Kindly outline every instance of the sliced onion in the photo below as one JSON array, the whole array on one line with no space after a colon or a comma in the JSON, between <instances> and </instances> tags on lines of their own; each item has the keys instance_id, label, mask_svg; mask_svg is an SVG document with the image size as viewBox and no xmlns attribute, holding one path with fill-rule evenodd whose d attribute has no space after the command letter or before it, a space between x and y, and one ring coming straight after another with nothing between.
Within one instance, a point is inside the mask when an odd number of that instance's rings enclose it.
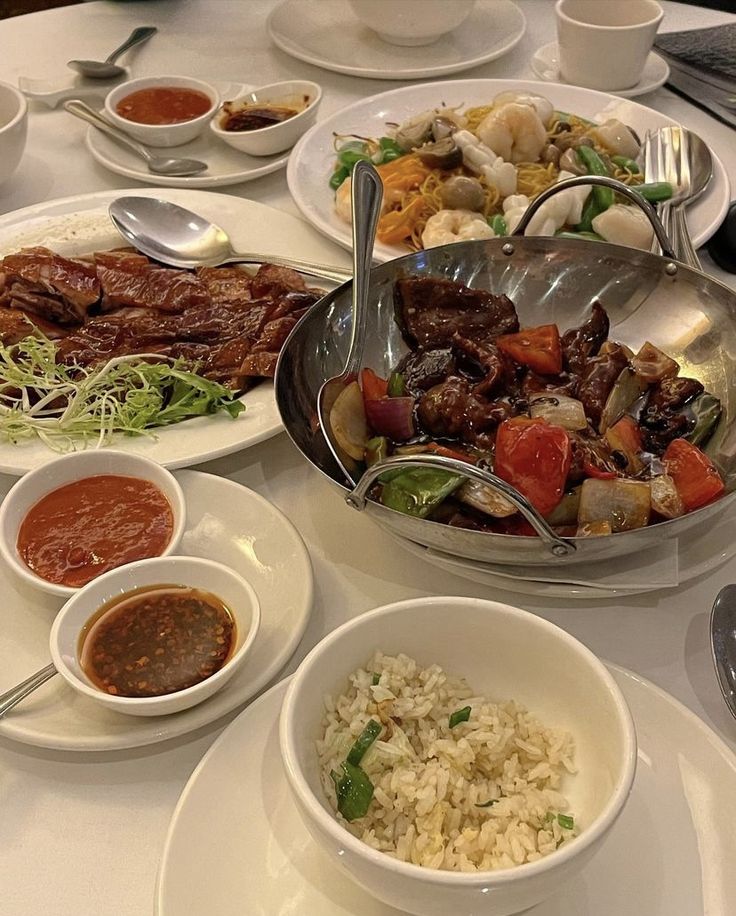
<instances>
[{"instance_id":1,"label":"sliced onion","mask_svg":"<svg viewBox=\"0 0 736 916\"><path fill-rule=\"evenodd\" d=\"M530 396L530 413L533 419L540 417L551 424L559 426L572 431L587 429L588 423L583 405L580 401L561 394L541 392Z\"/></svg>"},{"instance_id":2,"label":"sliced onion","mask_svg":"<svg viewBox=\"0 0 736 916\"><path fill-rule=\"evenodd\" d=\"M645 382L650 383L658 382L665 378L669 378L677 376L680 368L677 362L649 342L645 342L631 361L634 370Z\"/></svg>"},{"instance_id":3,"label":"sliced onion","mask_svg":"<svg viewBox=\"0 0 736 916\"><path fill-rule=\"evenodd\" d=\"M553 526L568 526L576 524L578 515L581 491L581 487L577 486L570 493L566 493L554 509L546 517L547 522Z\"/></svg>"},{"instance_id":4,"label":"sliced onion","mask_svg":"<svg viewBox=\"0 0 736 916\"><path fill-rule=\"evenodd\" d=\"M352 458L357 461L363 461L365 447L370 437L370 431L367 423L362 392L356 380L343 389L335 400L329 415L329 420L332 431L339 446Z\"/></svg>"},{"instance_id":5,"label":"sliced onion","mask_svg":"<svg viewBox=\"0 0 736 916\"><path fill-rule=\"evenodd\" d=\"M599 427L599 431L603 434L620 419L632 404L641 396L646 384L631 368L626 367L620 373L609 395L602 412Z\"/></svg>"},{"instance_id":6,"label":"sliced onion","mask_svg":"<svg viewBox=\"0 0 736 916\"><path fill-rule=\"evenodd\" d=\"M589 478L583 482L578 517L578 526L608 521L612 532L624 531L644 527L648 524L651 512L650 486L648 482L618 478L605 480Z\"/></svg>"},{"instance_id":7,"label":"sliced onion","mask_svg":"<svg viewBox=\"0 0 736 916\"><path fill-rule=\"evenodd\" d=\"M675 486L673 478L668 475L664 474L652 478L650 482L652 509L662 516L669 519L680 517L685 514L685 507Z\"/></svg>"},{"instance_id":8,"label":"sliced onion","mask_svg":"<svg viewBox=\"0 0 736 916\"><path fill-rule=\"evenodd\" d=\"M455 493L456 498L475 509L491 516L499 518L511 516L517 512L516 508L504 497L498 491L487 485L474 480L467 480Z\"/></svg>"},{"instance_id":9,"label":"sliced onion","mask_svg":"<svg viewBox=\"0 0 736 916\"><path fill-rule=\"evenodd\" d=\"M413 415L414 399L410 397L389 397L365 401L365 411L370 425L376 434L385 436L396 442L406 441L415 435L415 427Z\"/></svg>"}]
</instances>

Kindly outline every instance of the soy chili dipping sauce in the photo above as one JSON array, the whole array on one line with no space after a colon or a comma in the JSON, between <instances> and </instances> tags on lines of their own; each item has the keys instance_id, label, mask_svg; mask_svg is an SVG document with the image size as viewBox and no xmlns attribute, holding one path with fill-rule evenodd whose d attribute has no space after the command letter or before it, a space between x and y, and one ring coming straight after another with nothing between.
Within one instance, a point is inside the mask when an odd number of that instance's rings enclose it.
<instances>
[{"instance_id":1,"label":"soy chili dipping sauce","mask_svg":"<svg viewBox=\"0 0 736 916\"><path fill-rule=\"evenodd\" d=\"M215 595L195 588L172 585L160 585L131 591L107 603L87 622L81 634L79 655L81 667L96 687L109 694L126 697L155 697L179 691L203 681L218 671L230 657L236 642L235 622L227 606Z\"/></svg>"},{"instance_id":2,"label":"soy chili dipping sauce","mask_svg":"<svg viewBox=\"0 0 736 916\"><path fill-rule=\"evenodd\" d=\"M206 113L212 106L212 100L203 93L192 89L180 87L151 87L132 92L117 103L116 112L123 118L138 123L153 125L175 124L192 120Z\"/></svg>"},{"instance_id":3,"label":"soy chili dipping sauce","mask_svg":"<svg viewBox=\"0 0 736 916\"><path fill-rule=\"evenodd\" d=\"M132 561L161 555L170 542L174 524L173 511L165 495L155 484L143 479L118 475L97 475L78 480L53 490L32 506L21 523L17 539L17 549L21 558L32 571L47 581L72 587L80 587L105 572Z\"/></svg>"}]
</instances>

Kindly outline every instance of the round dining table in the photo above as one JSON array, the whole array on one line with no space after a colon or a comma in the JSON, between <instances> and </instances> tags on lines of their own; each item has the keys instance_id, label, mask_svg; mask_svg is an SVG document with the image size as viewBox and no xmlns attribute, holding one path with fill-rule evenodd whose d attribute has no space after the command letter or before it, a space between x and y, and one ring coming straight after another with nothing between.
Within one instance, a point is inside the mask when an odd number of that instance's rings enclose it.
<instances>
[{"instance_id":1,"label":"round dining table","mask_svg":"<svg viewBox=\"0 0 736 916\"><path fill-rule=\"evenodd\" d=\"M300 532L310 552L315 582L313 611L305 633L293 657L273 682L290 674L313 645L342 622L373 607L408 597L446 594L492 598L529 609L568 630L601 657L645 677L677 698L735 749L736 726L721 697L709 652L709 613L720 588L736 580L736 558L676 588L605 599L548 598L515 592L513 579L505 590L474 582L434 566L404 550L368 519L348 507L283 434L197 468L252 488L284 512ZM143 748L112 752L80 753L47 750L0 738L0 912L5 916L138 916L152 912L157 871L172 811L194 767L237 711L191 734ZM285 54L268 39L267 17L279 0L99 0L0 20L0 80L17 84L20 77L63 81L68 58L102 58L137 25L156 25L160 32L129 59L135 76L180 73L208 80L232 80L259 85L298 77L319 82L324 90L320 119L364 97L409 83L361 78L322 69ZM64 196L136 186L134 181L110 172L93 160L83 142L87 127L61 109L31 102L27 148L21 164L11 181L0 187L0 214ZM506 55L460 74L456 78L534 78L530 61L536 49L555 38L553 0L516 0L528 23L523 39ZM736 177L736 132L663 86L636 100L695 130L721 158L730 176ZM283 171L219 190L297 215ZM666 1L662 32L736 22L736 15ZM703 251L704 269L736 290L736 276L719 271ZM305 8L320 0L303 0Z\"/></svg>"}]
</instances>

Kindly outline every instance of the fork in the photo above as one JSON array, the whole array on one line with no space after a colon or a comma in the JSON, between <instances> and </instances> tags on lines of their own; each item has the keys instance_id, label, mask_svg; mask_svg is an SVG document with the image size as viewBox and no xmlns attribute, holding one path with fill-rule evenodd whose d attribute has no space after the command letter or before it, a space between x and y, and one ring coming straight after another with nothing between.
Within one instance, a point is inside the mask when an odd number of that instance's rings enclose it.
<instances>
[{"instance_id":1,"label":"fork","mask_svg":"<svg viewBox=\"0 0 736 916\"><path fill-rule=\"evenodd\" d=\"M701 264L690 238L684 211L685 204L693 197L692 179L690 169L687 131L677 126L667 126L646 134L643 149L646 182L668 182L672 187L673 193L671 198L658 206L658 211L678 259L697 270L701 270Z\"/></svg>"}]
</instances>

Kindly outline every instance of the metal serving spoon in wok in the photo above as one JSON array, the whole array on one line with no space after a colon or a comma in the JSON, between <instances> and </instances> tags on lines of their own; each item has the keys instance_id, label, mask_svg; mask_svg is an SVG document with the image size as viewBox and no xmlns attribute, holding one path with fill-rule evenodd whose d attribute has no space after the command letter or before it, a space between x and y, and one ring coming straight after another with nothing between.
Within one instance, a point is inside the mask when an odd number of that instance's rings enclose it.
<instances>
[{"instance_id":1,"label":"metal serving spoon in wok","mask_svg":"<svg viewBox=\"0 0 736 916\"><path fill-rule=\"evenodd\" d=\"M191 211L166 200L144 197L126 196L113 201L108 210L111 220L124 238L134 247L155 260L178 268L213 267L231 263L260 264L265 262L294 269L302 273L341 284L352 278L351 271L327 265L317 264L269 254L239 253L235 251L227 234L222 228Z\"/></svg>"}]
</instances>

